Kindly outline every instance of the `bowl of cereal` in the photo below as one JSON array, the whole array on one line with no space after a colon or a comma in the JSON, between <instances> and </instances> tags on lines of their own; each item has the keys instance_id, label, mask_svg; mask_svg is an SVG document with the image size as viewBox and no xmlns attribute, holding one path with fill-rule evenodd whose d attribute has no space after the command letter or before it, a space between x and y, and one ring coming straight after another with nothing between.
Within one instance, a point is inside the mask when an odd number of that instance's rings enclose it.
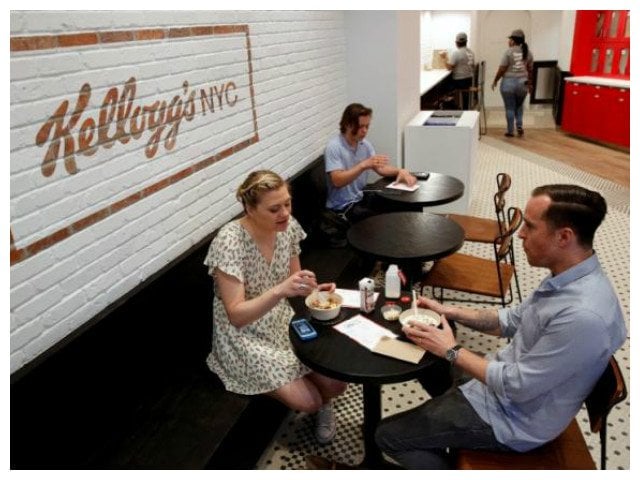
<instances>
[{"instance_id":1,"label":"bowl of cereal","mask_svg":"<svg viewBox=\"0 0 640 480\"><path fill-rule=\"evenodd\" d=\"M318 320L331 320L337 317L340 311L343 300L340 294L316 291L305 298L305 303L312 317Z\"/></svg>"},{"instance_id":2,"label":"bowl of cereal","mask_svg":"<svg viewBox=\"0 0 640 480\"><path fill-rule=\"evenodd\" d=\"M411 308L406 310L400 315L399 319L403 326L407 325L410 321L415 324L420 323L436 327L440 325L441 321L440 316L435 311L422 308Z\"/></svg>"},{"instance_id":3,"label":"bowl of cereal","mask_svg":"<svg viewBox=\"0 0 640 480\"><path fill-rule=\"evenodd\" d=\"M394 304L387 304L381 307L381 313L384 319L388 321L396 321L399 319L402 312L402 308L398 305Z\"/></svg>"}]
</instances>

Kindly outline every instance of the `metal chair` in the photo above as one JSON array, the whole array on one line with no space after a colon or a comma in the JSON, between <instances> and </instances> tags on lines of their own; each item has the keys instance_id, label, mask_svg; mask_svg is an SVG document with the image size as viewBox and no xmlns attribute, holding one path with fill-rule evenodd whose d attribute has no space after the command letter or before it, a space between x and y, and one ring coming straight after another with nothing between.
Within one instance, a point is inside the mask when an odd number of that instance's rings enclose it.
<instances>
[{"instance_id":1,"label":"metal chair","mask_svg":"<svg viewBox=\"0 0 640 480\"><path fill-rule=\"evenodd\" d=\"M595 464L576 421L575 417L562 434L552 441L538 448L525 453L462 449L457 452L457 469L488 469L492 470L505 469L546 469L550 470L571 469L595 469ZM605 370L585 401L590 423L591 433L600 433L600 466L602 470L606 469L606 439L607 417L612 408L627 397L626 385L618 364L612 355Z\"/></svg>"},{"instance_id":2,"label":"metal chair","mask_svg":"<svg viewBox=\"0 0 640 480\"><path fill-rule=\"evenodd\" d=\"M505 173L498 173L496 177L497 190L494 196L494 204L496 220L487 218L468 215L454 214L449 214L448 218L459 224L465 232L465 240L468 241L484 243L493 243L496 237L504 232L506 223L505 212L505 198L506 192L511 188L511 178L509 174Z\"/></svg>"},{"instance_id":3,"label":"metal chair","mask_svg":"<svg viewBox=\"0 0 640 480\"><path fill-rule=\"evenodd\" d=\"M515 279L518 298L522 301L519 283L517 276L513 246L513 236L522 223L522 211L514 206L508 209L508 225L505 231L494 239L494 260L487 259L471 255L456 253L436 261L420 282L421 290L429 285L435 294L435 288L440 288L440 301L449 300L459 300L455 298L444 298L444 289L455 290L487 296L500 298L500 302L479 300L483 303L500 303L505 306L513 301L512 279ZM507 292L510 296L507 302Z\"/></svg>"},{"instance_id":4,"label":"metal chair","mask_svg":"<svg viewBox=\"0 0 640 480\"><path fill-rule=\"evenodd\" d=\"M478 110L480 115L479 136L486 134L487 125L485 105L484 104L484 94L485 72L486 64L484 60L475 65L472 87L464 89L455 89L451 95L455 99L458 109L462 109L464 103L463 99L466 95L468 99L468 110Z\"/></svg>"}]
</instances>

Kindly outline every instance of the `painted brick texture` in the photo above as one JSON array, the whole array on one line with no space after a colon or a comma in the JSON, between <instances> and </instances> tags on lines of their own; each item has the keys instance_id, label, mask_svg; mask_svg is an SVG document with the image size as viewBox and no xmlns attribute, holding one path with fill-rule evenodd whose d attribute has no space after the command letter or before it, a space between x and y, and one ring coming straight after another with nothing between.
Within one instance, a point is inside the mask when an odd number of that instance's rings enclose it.
<instances>
[{"instance_id":1,"label":"painted brick texture","mask_svg":"<svg viewBox=\"0 0 640 480\"><path fill-rule=\"evenodd\" d=\"M11 328L11 373L20 369L240 212L233 191L249 171L268 167L289 178L321 154L328 138L335 133L346 98L346 47L342 12L78 12L11 12L11 80L10 149L11 275L10 298Z\"/></svg>"}]
</instances>

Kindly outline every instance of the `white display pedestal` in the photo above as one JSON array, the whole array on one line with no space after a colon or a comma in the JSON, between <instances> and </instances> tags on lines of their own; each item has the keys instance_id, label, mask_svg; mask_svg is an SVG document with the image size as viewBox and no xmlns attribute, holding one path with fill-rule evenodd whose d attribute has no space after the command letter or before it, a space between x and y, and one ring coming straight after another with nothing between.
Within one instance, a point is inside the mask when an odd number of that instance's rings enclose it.
<instances>
[{"instance_id":1,"label":"white display pedestal","mask_svg":"<svg viewBox=\"0 0 640 480\"><path fill-rule=\"evenodd\" d=\"M475 111L463 111L461 117L455 120L455 125L423 125L435 113L431 111L422 111L405 126L404 133L404 167L410 171L419 171L436 172L454 176L462 181L466 187L463 197L451 203L435 207L427 207L425 211L441 213L454 213L467 214L469 208L479 134L479 113ZM439 114L445 113L439 110Z\"/></svg>"}]
</instances>

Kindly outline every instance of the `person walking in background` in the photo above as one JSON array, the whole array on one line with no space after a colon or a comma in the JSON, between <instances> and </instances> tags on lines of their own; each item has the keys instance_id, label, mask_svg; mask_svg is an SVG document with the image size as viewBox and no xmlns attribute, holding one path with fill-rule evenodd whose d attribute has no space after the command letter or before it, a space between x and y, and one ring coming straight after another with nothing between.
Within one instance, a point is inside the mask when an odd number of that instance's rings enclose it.
<instances>
[{"instance_id":1,"label":"person walking in background","mask_svg":"<svg viewBox=\"0 0 640 480\"><path fill-rule=\"evenodd\" d=\"M504 103L507 126L506 137L514 137L514 130L517 130L518 137L524 135L523 123L523 106L527 93L531 92L532 86L533 56L525 40L524 32L520 29L515 29L508 38L509 46L503 55L492 85L494 91L501 78L500 91Z\"/></svg>"},{"instance_id":2,"label":"person walking in background","mask_svg":"<svg viewBox=\"0 0 640 480\"><path fill-rule=\"evenodd\" d=\"M452 72L452 79L450 83L451 88L457 90L468 90L473 86L473 82L475 63L475 56L473 51L467 47L467 33L461 32L456 35L455 42L457 48L447 60L447 52L442 52L442 56L446 63L446 68ZM469 106L469 94L462 94L462 110L468 110Z\"/></svg>"},{"instance_id":3,"label":"person walking in background","mask_svg":"<svg viewBox=\"0 0 640 480\"><path fill-rule=\"evenodd\" d=\"M293 409L308 413L316 413L316 438L320 444L330 443L337 433L331 399L345 392L346 384L312 371L299 361L292 350L288 335L288 327L293 311L287 299L291 297L309 295L314 289L332 291L336 288L334 283L317 284L315 273L300 268L300 243L306 236L300 225L291 215L291 198L287 183L276 173L266 170L252 172L238 188L236 196L243 206L244 216L223 226L212 242L204 262L215 281L213 335L212 350L206 361L210 369L219 376L227 390L244 395L267 394Z\"/></svg>"}]
</instances>

